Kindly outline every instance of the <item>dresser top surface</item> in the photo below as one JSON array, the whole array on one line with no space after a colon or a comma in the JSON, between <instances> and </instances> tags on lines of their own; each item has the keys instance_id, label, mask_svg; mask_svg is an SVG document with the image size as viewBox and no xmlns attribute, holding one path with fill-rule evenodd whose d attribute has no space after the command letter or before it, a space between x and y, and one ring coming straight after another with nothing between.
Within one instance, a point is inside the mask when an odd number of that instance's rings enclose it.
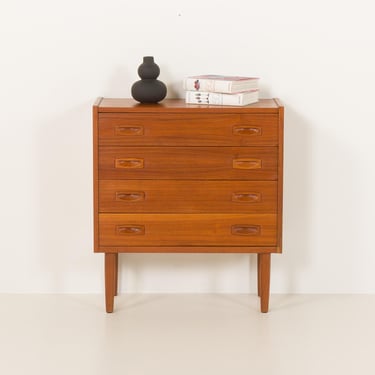
<instances>
[{"instance_id":1,"label":"dresser top surface","mask_svg":"<svg viewBox=\"0 0 375 375\"><path fill-rule=\"evenodd\" d=\"M224 113L222 112L231 113L244 112L253 113L262 112L277 113L282 107L282 105L278 99L261 99L256 103L245 106L229 106L207 105L186 104L184 99L166 99L157 104L142 104L132 99L124 98L98 98L94 105L97 107L99 112L171 112L183 113L186 112Z\"/></svg>"}]
</instances>

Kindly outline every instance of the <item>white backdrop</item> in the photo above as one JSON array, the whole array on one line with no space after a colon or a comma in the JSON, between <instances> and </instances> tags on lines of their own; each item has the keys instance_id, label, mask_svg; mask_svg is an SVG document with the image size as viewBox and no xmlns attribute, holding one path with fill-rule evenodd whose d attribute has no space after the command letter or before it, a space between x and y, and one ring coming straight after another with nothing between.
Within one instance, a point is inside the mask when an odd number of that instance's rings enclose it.
<instances>
[{"instance_id":1,"label":"white backdrop","mask_svg":"<svg viewBox=\"0 0 375 375\"><path fill-rule=\"evenodd\" d=\"M0 205L0 292L101 292L103 288L103 254L92 254L92 157L91 106L97 96L129 97L131 84L138 79L136 71L144 55L153 55L161 70L160 78L168 85L169 97L182 97L181 80L187 75L207 73L260 76L262 97L279 97L285 104L285 148L284 255L273 255L271 287L273 293L375 293L373 226L375 222L375 156L374 145L375 29L369 0L348 1L246 0L216 1L178 0L141 1L97 0L34 1L14 0L0 3L0 85L1 114L0 161L1 184ZM121 255L121 292L255 292L255 259L254 255L196 254Z\"/></svg>"}]
</instances>

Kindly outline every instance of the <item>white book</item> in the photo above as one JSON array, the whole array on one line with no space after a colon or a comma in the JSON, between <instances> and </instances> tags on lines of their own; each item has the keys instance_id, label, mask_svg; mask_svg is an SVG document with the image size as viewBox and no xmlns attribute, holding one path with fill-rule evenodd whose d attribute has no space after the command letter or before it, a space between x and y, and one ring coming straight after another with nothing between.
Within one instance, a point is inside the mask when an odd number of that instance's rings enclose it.
<instances>
[{"instance_id":1,"label":"white book","mask_svg":"<svg viewBox=\"0 0 375 375\"><path fill-rule=\"evenodd\" d=\"M222 93L237 93L254 89L258 89L259 78L253 77L228 76L216 75L200 75L198 76L193 76L185 78L183 82L183 88L187 91L217 92Z\"/></svg>"},{"instance_id":2,"label":"white book","mask_svg":"<svg viewBox=\"0 0 375 375\"><path fill-rule=\"evenodd\" d=\"M250 91L234 94L229 94L208 92L186 91L186 103L190 104L213 105L243 106L257 102L258 102L259 98L259 90L250 90Z\"/></svg>"}]
</instances>

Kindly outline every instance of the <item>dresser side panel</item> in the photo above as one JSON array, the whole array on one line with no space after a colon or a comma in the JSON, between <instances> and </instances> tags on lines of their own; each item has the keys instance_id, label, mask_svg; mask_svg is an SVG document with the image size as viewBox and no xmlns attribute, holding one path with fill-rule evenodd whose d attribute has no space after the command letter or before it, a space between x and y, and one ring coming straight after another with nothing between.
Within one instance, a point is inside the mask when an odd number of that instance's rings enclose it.
<instances>
[{"instance_id":1,"label":"dresser side panel","mask_svg":"<svg viewBox=\"0 0 375 375\"><path fill-rule=\"evenodd\" d=\"M281 103L277 98L276 101L280 105L279 110L279 144L278 153L279 151L278 158L278 193L277 224L278 240L277 238L278 246L278 251L276 252L282 253L282 241L283 235L282 237L283 223L283 177L284 173L283 169L284 151L284 108Z\"/></svg>"},{"instance_id":2,"label":"dresser side panel","mask_svg":"<svg viewBox=\"0 0 375 375\"><path fill-rule=\"evenodd\" d=\"M93 106L92 110L93 122L93 225L93 244L94 252L99 252L99 218L98 214L99 206L99 197L98 164L98 128L99 108L102 98L98 98Z\"/></svg>"}]
</instances>

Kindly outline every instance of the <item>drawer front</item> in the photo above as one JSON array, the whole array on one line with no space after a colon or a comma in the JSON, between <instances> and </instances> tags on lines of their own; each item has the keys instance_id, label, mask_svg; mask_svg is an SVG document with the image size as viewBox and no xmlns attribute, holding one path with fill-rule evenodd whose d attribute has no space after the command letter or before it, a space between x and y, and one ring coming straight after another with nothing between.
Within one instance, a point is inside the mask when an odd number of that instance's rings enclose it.
<instances>
[{"instance_id":1,"label":"drawer front","mask_svg":"<svg viewBox=\"0 0 375 375\"><path fill-rule=\"evenodd\" d=\"M176 213L180 212L193 213L216 212L239 213L243 212L260 213L264 212L271 213L277 213L277 181L199 181L171 180L158 181L146 180L101 180L99 184L99 212L121 212L135 213L139 212L162 213Z\"/></svg>"},{"instance_id":2,"label":"drawer front","mask_svg":"<svg viewBox=\"0 0 375 375\"><path fill-rule=\"evenodd\" d=\"M277 237L276 220L275 214L190 214L99 214L99 225L100 229L99 238L100 246L275 246Z\"/></svg>"},{"instance_id":3,"label":"drawer front","mask_svg":"<svg viewBox=\"0 0 375 375\"><path fill-rule=\"evenodd\" d=\"M171 113L165 114L145 113L141 114L101 113L99 117L99 145L128 145L132 146L136 145L189 146L242 146L261 145L276 146L278 142L278 116L274 114L265 115L255 114L251 115L231 114L192 114L180 115Z\"/></svg>"},{"instance_id":4,"label":"drawer front","mask_svg":"<svg viewBox=\"0 0 375 375\"><path fill-rule=\"evenodd\" d=\"M251 180L277 180L277 147L99 147L99 179L195 179L210 180L214 179Z\"/></svg>"}]
</instances>

